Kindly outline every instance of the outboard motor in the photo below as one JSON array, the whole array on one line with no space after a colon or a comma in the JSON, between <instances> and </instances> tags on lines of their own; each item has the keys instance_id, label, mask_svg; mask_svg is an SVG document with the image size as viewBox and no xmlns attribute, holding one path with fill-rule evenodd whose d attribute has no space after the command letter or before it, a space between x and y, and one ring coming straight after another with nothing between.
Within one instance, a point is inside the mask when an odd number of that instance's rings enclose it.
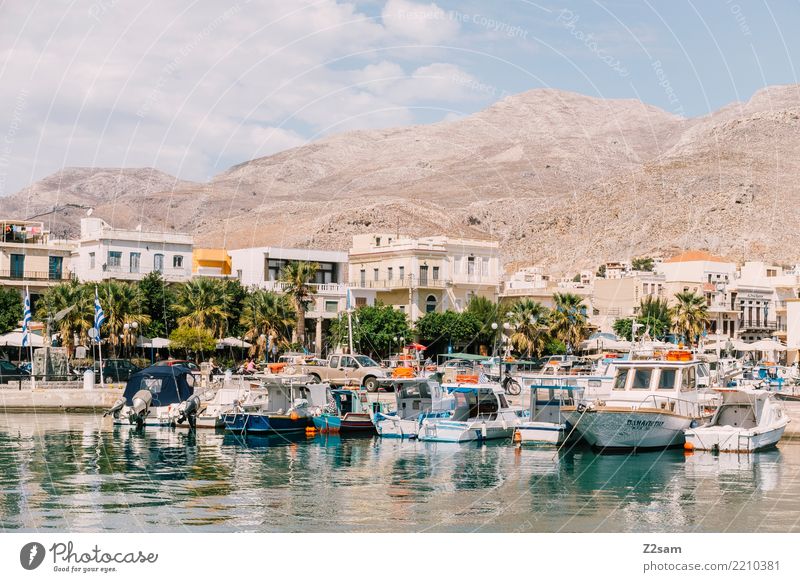
<instances>
[{"instance_id":1,"label":"outboard motor","mask_svg":"<svg viewBox=\"0 0 800 582\"><path fill-rule=\"evenodd\" d=\"M194 429L196 426L196 417L200 407L201 403L200 397L196 394L191 396L186 400L180 403L178 410L178 416L176 422L181 425L184 420L188 420L190 428Z\"/></svg>"},{"instance_id":2,"label":"outboard motor","mask_svg":"<svg viewBox=\"0 0 800 582\"><path fill-rule=\"evenodd\" d=\"M126 401L124 397L119 397L114 403L111 408L104 412L103 417L105 417L112 414L114 419L118 419L120 415L120 412L125 405Z\"/></svg>"},{"instance_id":3,"label":"outboard motor","mask_svg":"<svg viewBox=\"0 0 800 582\"><path fill-rule=\"evenodd\" d=\"M142 427L146 418L149 413L149 409L152 402L152 393L147 390L140 390L132 397L132 405L128 414L130 424L136 424L138 429Z\"/></svg>"}]
</instances>

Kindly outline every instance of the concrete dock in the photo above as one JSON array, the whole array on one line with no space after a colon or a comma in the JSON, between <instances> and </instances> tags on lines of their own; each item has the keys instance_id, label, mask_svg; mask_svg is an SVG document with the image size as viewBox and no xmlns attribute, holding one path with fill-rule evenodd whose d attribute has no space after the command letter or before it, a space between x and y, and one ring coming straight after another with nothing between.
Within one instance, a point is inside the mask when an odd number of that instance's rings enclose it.
<instances>
[{"instance_id":1,"label":"concrete dock","mask_svg":"<svg viewBox=\"0 0 800 582\"><path fill-rule=\"evenodd\" d=\"M30 382L23 382L19 384L0 385L0 410L6 412L25 412L40 413L63 412L100 412L108 408L121 396L124 389L125 384L107 384L105 388L97 387L90 390L84 390L82 382L37 382L36 389L32 388Z\"/></svg>"}]
</instances>

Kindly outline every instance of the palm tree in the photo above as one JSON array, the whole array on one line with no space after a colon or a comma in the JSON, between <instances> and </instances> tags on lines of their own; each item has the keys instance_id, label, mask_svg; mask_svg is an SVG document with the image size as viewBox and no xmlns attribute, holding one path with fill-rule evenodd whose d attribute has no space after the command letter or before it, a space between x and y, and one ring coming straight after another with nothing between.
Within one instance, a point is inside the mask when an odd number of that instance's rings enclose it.
<instances>
[{"instance_id":1,"label":"palm tree","mask_svg":"<svg viewBox=\"0 0 800 582\"><path fill-rule=\"evenodd\" d=\"M638 312L637 322L645 326L645 329L649 328L651 337L662 338L672 327L672 318L668 302L664 299L657 297L647 296L640 301Z\"/></svg>"},{"instance_id":2,"label":"palm tree","mask_svg":"<svg viewBox=\"0 0 800 582\"><path fill-rule=\"evenodd\" d=\"M497 329L492 329L492 324L498 322L498 317L499 305L486 297L475 295L469 301L466 311L474 315L480 323L481 327L476 339L479 345L484 346L489 346L493 345L497 336Z\"/></svg>"},{"instance_id":3,"label":"palm tree","mask_svg":"<svg viewBox=\"0 0 800 582\"><path fill-rule=\"evenodd\" d=\"M227 309L229 300L226 296L225 289L219 280L208 278L196 278L183 284L178 288L173 308L179 316L177 321L180 326L193 327L207 330L216 338L221 338L226 330L226 323L230 316Z\"/></svg>"},{"instance_id":4,"label":"palm tree","mask_svg":"<svg viewBox=\"0 0 800 582\"><path fill-rule=\"evenodd\" d=\"M285 342L289 340L291 327L295 320L295 311L287 295L279 295L273 292L265 290L256 290L245 298L241 319L241 323L246 329L245 338L253 343L251 350L251 355L262 356L266 351L268 337L277 342Z\"/></svg>"},{"instance_id":5,"label":"palm tree","mask_svg":"<svg viewBox=\"0 0 800 582\"><path fill-rule=\"evenodd\" d=\"M511 343L516 350L529 356L533 353L539 356L544 350L549 338L549 330L548 326L550 314L548 309L539 302L529 299L524 299L514 303L509 310L508 321L514 330L510 337Z\"/></svg>"},{"instance_id":6,"label":"palm tree","mask_svg":"<svg viewBox=\"0 0 800 582\"><path fill-rule=\"evenodd\" d=\"M37 311L37 319L42 320L53 317L59 312L68 308L73 307L61 320L54 323L61 337L62 345L67 349L68 358L72 356L75 345L75 337L78 336L79 342L84 343L89 341L89 331L94 325L93 289L74 279L66 283L59 284L49 288L38 302Z\"/></svg>"},{"instance_id":7,"label":"palm tree","mask_svg":"<svg viewBox=\"0 0 800 582\"><path fill-rule=\"evenodd\" d=\"M689 344L695 343L693 342L704 330L709 322L706 299L702 296L691 292L686 291L675 294L675 302L671 309L671 313L673 320L675 331L683 336Z\"/></svg>"},{"instance_id":8,"label":"palm tree","mask_svg":"<svg viewBox=\"0 0 800 582\"><path fill-rule=\"evenodd\" d=\"M551 333L565 344L568 352L575 349L585 338L587 334L587 322L585 308L582 304L583 300L580 296L570 293L554 293L555 306L551 314Z\"/></svg>"},{"instance_id":9,"label":"palm tree","mask_svg":"<svg viewBox=\"0 0 800 582\"><path fill-rule=\"evenodd\" d=\"M281 271L280 280L286 284L285 291L294 301L297 319L295 331L297 342L304 346L305 342L305 315L308 303L316 292L310 284L315 278L319 268L317 263L295 261L287 264Z\"/></svg>"},{"instance_id":10,"label":"palm tree","mask_svg":"<svg viewBox=\"0 0 800 582\"><path fill-rule=\"evenodd\" d=\"M111 280L101 283L98 287L98 296L105 315L102 335L107 335L108 343L112 346L112 350L115 355L119 344L128 349L135 345L141 327L151 322L150 316L145 313L142 294L138 285Z\"/></svg>"}]
</instances>

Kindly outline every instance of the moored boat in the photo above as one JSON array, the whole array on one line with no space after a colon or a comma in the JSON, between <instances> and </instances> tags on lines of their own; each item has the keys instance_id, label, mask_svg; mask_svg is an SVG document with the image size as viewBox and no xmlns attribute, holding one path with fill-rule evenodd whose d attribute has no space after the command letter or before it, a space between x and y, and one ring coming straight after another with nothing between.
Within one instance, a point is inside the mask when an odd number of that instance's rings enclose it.
<instances>
[{"instance_id":1,"label":"moored boat","mask_svg":"<svg viewBox=\"0 0 800 582\"><path fill-rule=\"evenodd\" d=\"M750 453L776 446L780 440L790 420L786 414L783 405L771 392L749 388L721 390L722 401L710 421L704 425L685 431L685 449L690 450L706 450L718 452Z\"/></svg>"},{"instance_id":2,"label":"moored boat","mask_svg":"<svg viewBox=\"0 0 800 582\"><path fill-rule=\"evenodd\" d=\"M262 403L222 415L225 431L236 433L273 434L278 433L304 432L306 428L313 425L311 420L312 412L309 400L313 401L311 385L288 378L275 377L263 380L261 386L266 389L266 400Z\"/></svg>"},{"instance_id":3,"label":"moored boat","mask_svg":"<svg viewBox=\"0 0 800 582\"><path fill-rule=\"evenodd\" d=\"M563 443L569 434L568 426L562 408L574 406L583 399L584 388L576 385L575 381L564 380L556 381L544 381L540 384L529 384L530 394L530 419L520 423L516 430L516 439L522 444L532 444L559 445Z\"/></svg>"},{"instance_id":4,"label":"moored boat","mask_svg":"<svg viewBox=\"0 0 800 582\"><path fill-rule=\"evenodd\" d=\"M450 418L456 401L452 395L447 395L439 382L434 377L422 378L397 379L393 381L396 401L396 411L389 413L383 413L379 412L374 415L374 421L378 434L385 438L407 438L412 439L417 437L422 422L427 419Z\"/></svg>"},{"instance_id":5,"label":"moored boat","mask_svg":"<svg viewBox=\"0 0 800 582\"><path fill-rule=\"evenodd\" d=\"M194 395L194 377L191 370L182 366L151 366L132 375L127 382L123 394L117 401L104 415L112 415L114 424L127 424L139 426L168 426L187 421L193 427L200 402L199 396Z\"/></svg>"},{"instance_id":6,"label":"moored boat","mask_svg":"<svg viewBox=\"0 0 800 582\"><path fill-rule=\"evenodd\" d=\"M321 414L313 416L312 420L315 428L321 432L330 433L338 432L343 433L375 433L375 428L371 415L364 405L361 396L357 390L344 388L338 389L328 388L328 394L327 403Z\"/></svg>"}]
</instances>

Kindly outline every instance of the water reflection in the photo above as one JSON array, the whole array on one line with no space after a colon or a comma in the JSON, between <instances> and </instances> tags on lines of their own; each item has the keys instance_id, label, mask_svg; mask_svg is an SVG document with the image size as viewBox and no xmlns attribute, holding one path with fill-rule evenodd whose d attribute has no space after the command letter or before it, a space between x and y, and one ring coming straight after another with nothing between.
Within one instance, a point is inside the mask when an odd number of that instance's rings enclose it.
<instances>
[{"instance_id":1,"label":"water reflection","mask_svg":"<svg viewBox=\"0 0 800 582\"><path fill-rule=\"evenodd\" d=\"M603 456L581 447L556 453L553 449L515 448L502 443L461 445L332 435L250 436L159 428L113 427L104 419L89 415L10 415L0 416L0 526L5 530L31 529L85 531L551 531L797 531L796 513L800 508L800 444L784 443L780 449L753 455L717 455L679 451Z\"/></svg>"}]
</instances>

